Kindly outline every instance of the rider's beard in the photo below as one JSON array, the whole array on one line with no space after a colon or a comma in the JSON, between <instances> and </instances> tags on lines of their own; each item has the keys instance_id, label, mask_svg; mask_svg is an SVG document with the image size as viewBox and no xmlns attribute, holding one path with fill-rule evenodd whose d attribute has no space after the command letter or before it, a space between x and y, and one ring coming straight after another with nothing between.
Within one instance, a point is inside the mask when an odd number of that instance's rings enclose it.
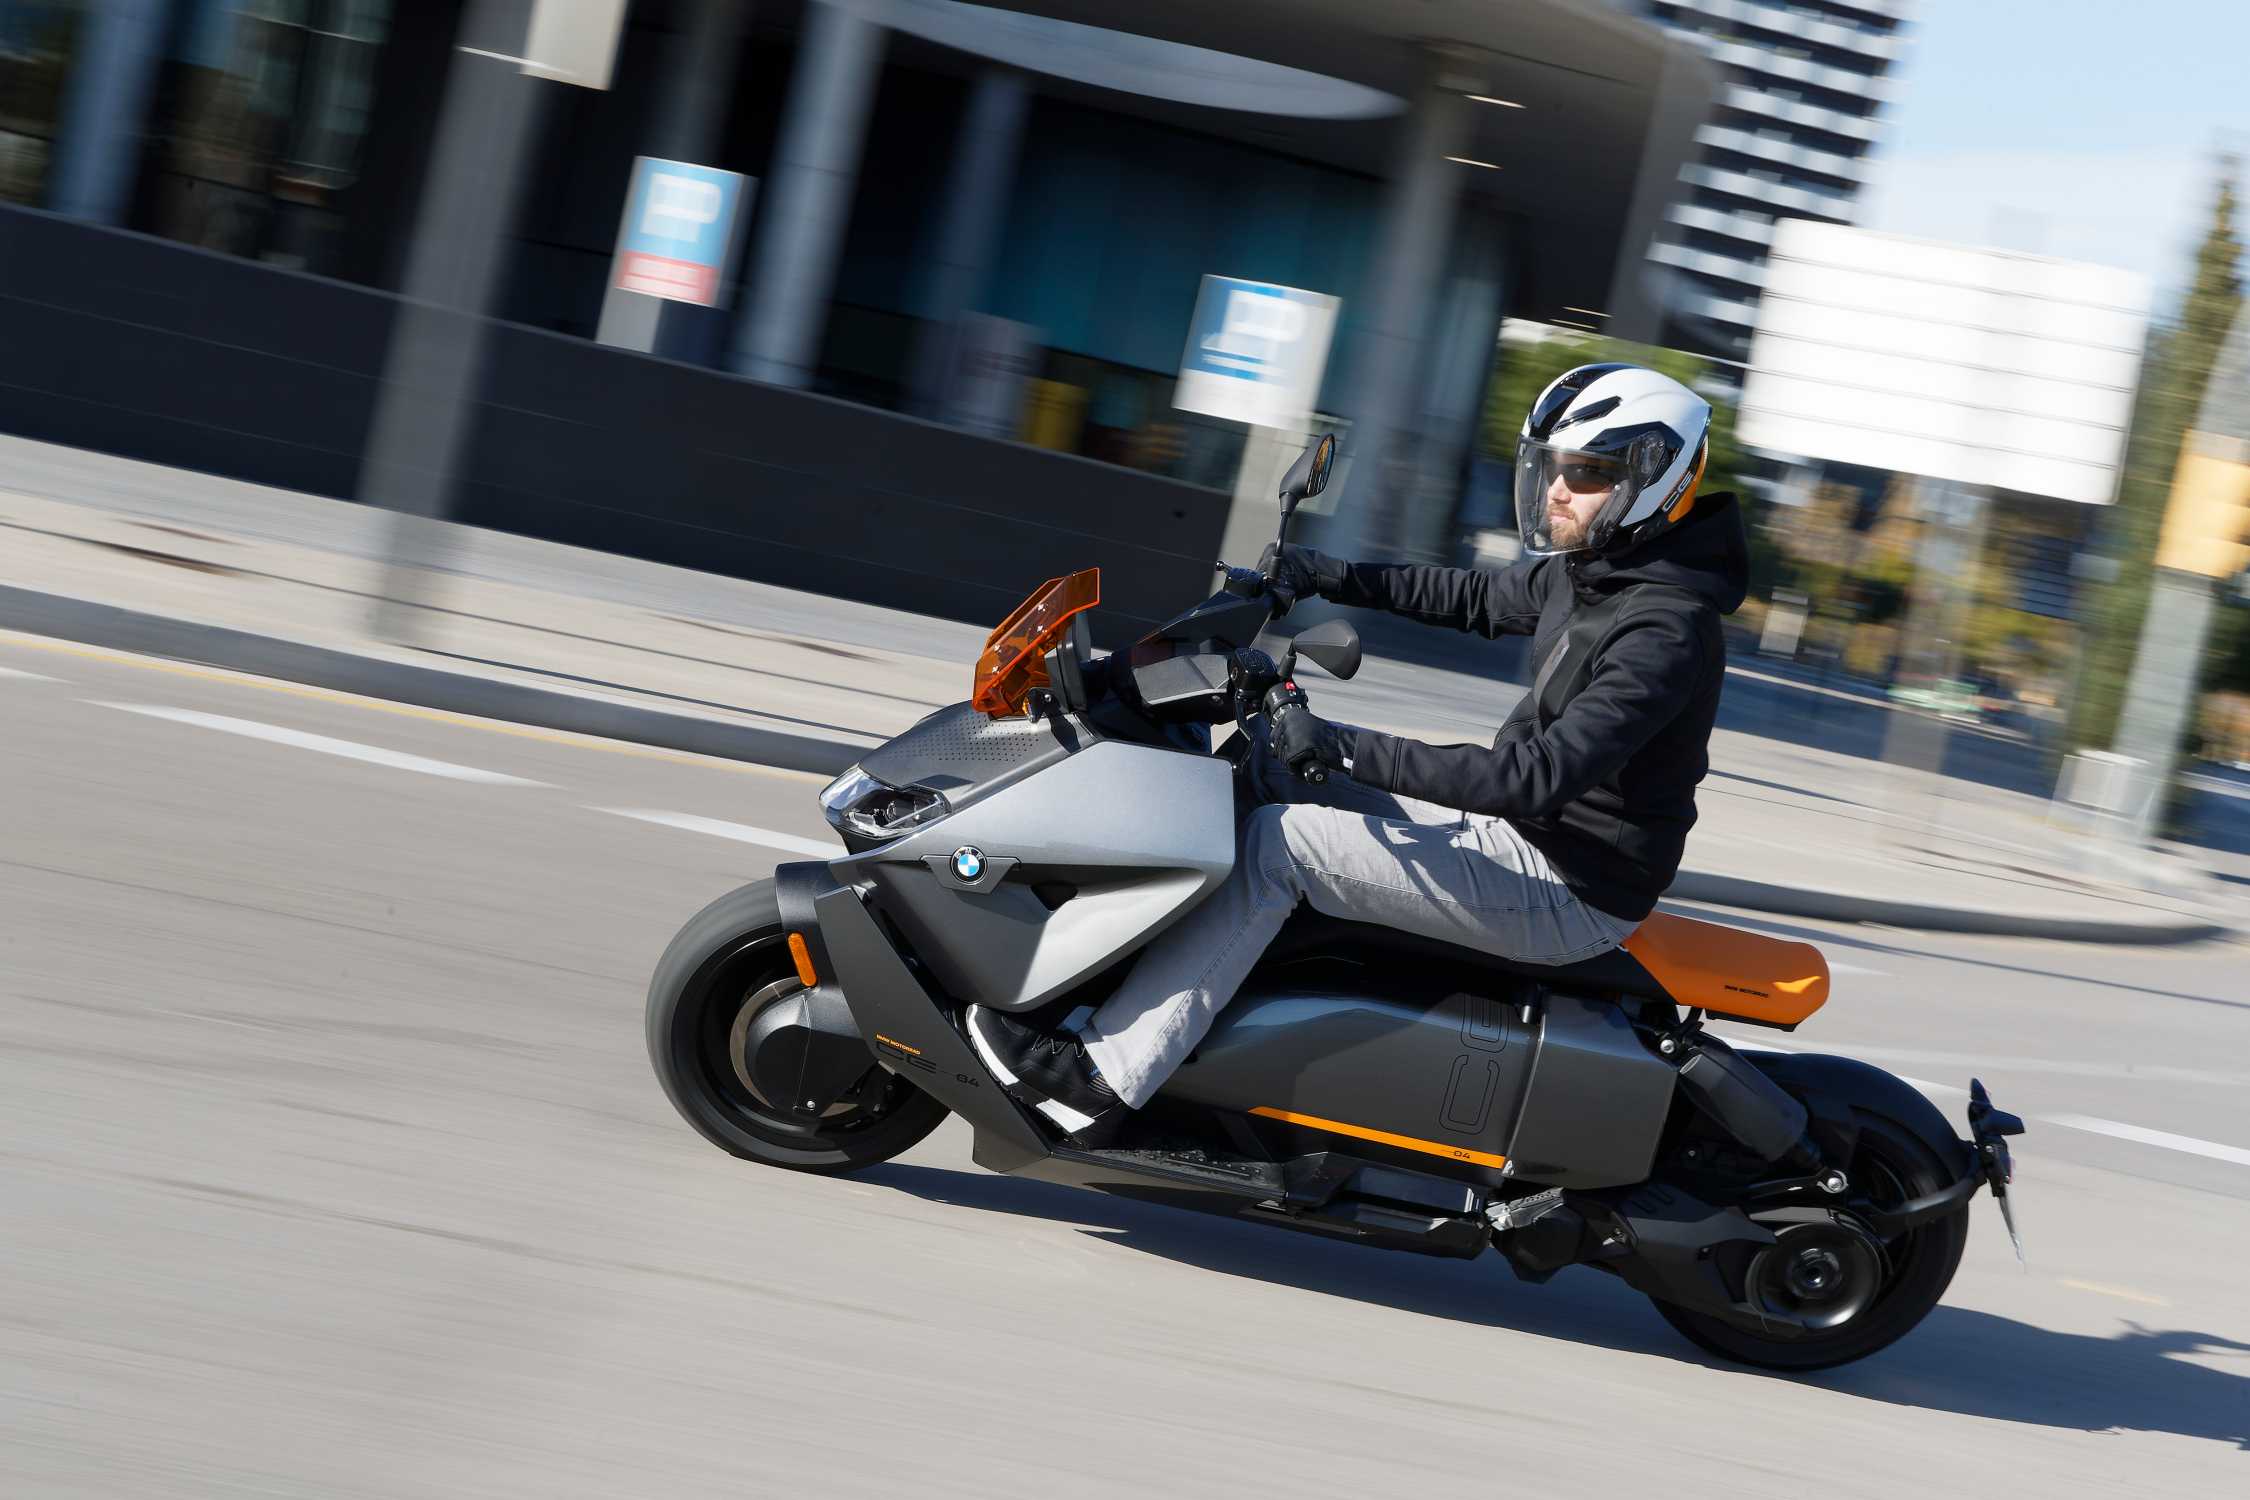
<instances>
[{"instance_id":1,"label":"rider's beard","mask_svg":"<svg viewBox=\"0 0 2250 1500\"><path fill-rule=\"evenodd\" d=\"M1580 546L1585 540L1586 526L1571 511L1550 509L1548 526L1551 543L1559 549Z\"/></svg>"}]
</instances>

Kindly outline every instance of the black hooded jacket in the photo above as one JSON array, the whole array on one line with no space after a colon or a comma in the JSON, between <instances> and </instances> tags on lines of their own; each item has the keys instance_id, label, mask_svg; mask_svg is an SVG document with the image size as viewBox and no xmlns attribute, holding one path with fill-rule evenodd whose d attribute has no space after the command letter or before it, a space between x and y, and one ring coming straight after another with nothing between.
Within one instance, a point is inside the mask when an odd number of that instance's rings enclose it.
<instances>
[{"instance_id":1,"label":"black hooded jacket","mask_svg":"<svg viewBox=\"0 0 2250 1500\"><path fill-rule=\"evenodd\" d=\"M1708 770L1707 747L1723 685L1726 654L1720 618L1738 608L1747 589L1747 545L1734 496L1699 495L1688 515L1664 534L1620 556L1580 561L1576 555L1538 557L1495 572L1412 565L1351 564L1334 600L1489 636L1533 634L1534 683L1490 746L1437 746L1366 730L1357 737L1350 774L1361 783L1445 806L1509 819L1588 904L1625 921L1643 919L1677 873L1687 832L1695 820L1694 789Z\"/></svg>"}]
</instances>

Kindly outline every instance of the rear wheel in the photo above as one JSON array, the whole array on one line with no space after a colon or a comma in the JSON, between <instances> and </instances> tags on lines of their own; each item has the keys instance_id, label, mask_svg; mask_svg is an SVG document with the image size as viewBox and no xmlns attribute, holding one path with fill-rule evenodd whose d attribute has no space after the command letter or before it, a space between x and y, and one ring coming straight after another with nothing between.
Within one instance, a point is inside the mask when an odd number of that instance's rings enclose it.
<instances>
[{"instance_id":1,"label":"rear wheel","mask_svg":"<svg viewBox=\"0 0 2250 1500\"><path fill-rule=\"evenodd\" d=\"M1802 1223L1778 1227L1776 1244L1760 1252L1746 1274L1746 1300L1803 1323L1808 1331L1796 1338L1774 1337L1756 1328L1659 1301L1656 1309L1673 1327L1709 1352L1747 1364L1780 1370L1811 1371L1859 1360L1889 1345L1920 1323L1948 1288L1967 1242L1967 1207L1885 1241L1853 1223ZM1858 1146L1847 1174L1878 1207L1889 1208L1950 1185L1955 1179L1933 1149L1908 1130L1884 1118L1862 1114Z\"/></svg>"},{"instance_id":2,"label":"rear wheel","mask_svg":"<svg viewBox=\"0 0 2250 1500\"><path fill-rule=\"evenodd\" d=\"M890 1159L923 1140L948 1113L942 1104L869 1058L867 1073L815 1118L799 1114L761 1089L744 1062L744 1040L760 1011L801 991L770 880L733 891L704 909L675 936L657 965L647 1001L646 1038L652 1064L668 1097L684 1119L710 1142L738 1157L780 1167L819 1173L846 1173Z\"/></svg>"}]
</instances>

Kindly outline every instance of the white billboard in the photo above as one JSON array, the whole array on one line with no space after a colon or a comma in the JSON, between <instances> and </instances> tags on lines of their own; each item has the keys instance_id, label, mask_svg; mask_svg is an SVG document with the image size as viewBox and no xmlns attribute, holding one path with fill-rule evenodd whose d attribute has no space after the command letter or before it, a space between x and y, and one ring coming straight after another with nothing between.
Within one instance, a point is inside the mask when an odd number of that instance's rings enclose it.
<instances>
[{"instance_id":1,"label":"white billboard","mask_svg":"<svg viewBox=\"0 0 2250 1500\"><path fill-rule=\"evenodd\" d=\"M1737 426L1741 442L1766 450L2080 502L2109 503L2115 493L2148 316L2149 290L2145 277L2118 269L1883 234L1810 220L1784 220L1776 227Z\"/></svg>"},{"instance_id":2,"label":"white billboard","mask_svg":"<svg viewBox=\"0 0 2250 1500\"><path fill-rule=\"evenodd\" d=\"M1286 428L1302 422L1317 399L1340 304L1333 296L1265 283L1208 275L1203 280L1184 353L1173 405L1181 409L1261 427Z\"/></svg>"},{"instance_id":3,"label":"white billboard","mask_svg":"<svg viewBox=\"0 0 2250 1500\"><path fill-rule=\"evenodd\" d=\"M519 60L525 74L604 91L609 86L628 0L532 0L524 57Z\"/></svg>"}]
</instances>

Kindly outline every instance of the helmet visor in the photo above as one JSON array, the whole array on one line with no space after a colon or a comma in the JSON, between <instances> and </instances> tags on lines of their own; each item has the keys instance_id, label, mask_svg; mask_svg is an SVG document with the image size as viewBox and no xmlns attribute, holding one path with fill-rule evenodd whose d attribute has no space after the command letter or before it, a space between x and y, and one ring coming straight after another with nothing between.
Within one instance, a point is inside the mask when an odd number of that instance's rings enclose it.
<instances>
[{"instance_id":1,"label":"helmet visor","mask_svg":"<svg viewBox=\"0 0 2250 1500\"><path fill-rule=\"evenodd\" d=\"M1627 467L1615 458L1559 448L1527 438L1519 443L1515 491L1519 530L1526 552L1550 554L1582 550L1589 546L1597 524L1604 516L1619 514L1630 505L1634 488Z\"/></svg>"}]
</instances>

